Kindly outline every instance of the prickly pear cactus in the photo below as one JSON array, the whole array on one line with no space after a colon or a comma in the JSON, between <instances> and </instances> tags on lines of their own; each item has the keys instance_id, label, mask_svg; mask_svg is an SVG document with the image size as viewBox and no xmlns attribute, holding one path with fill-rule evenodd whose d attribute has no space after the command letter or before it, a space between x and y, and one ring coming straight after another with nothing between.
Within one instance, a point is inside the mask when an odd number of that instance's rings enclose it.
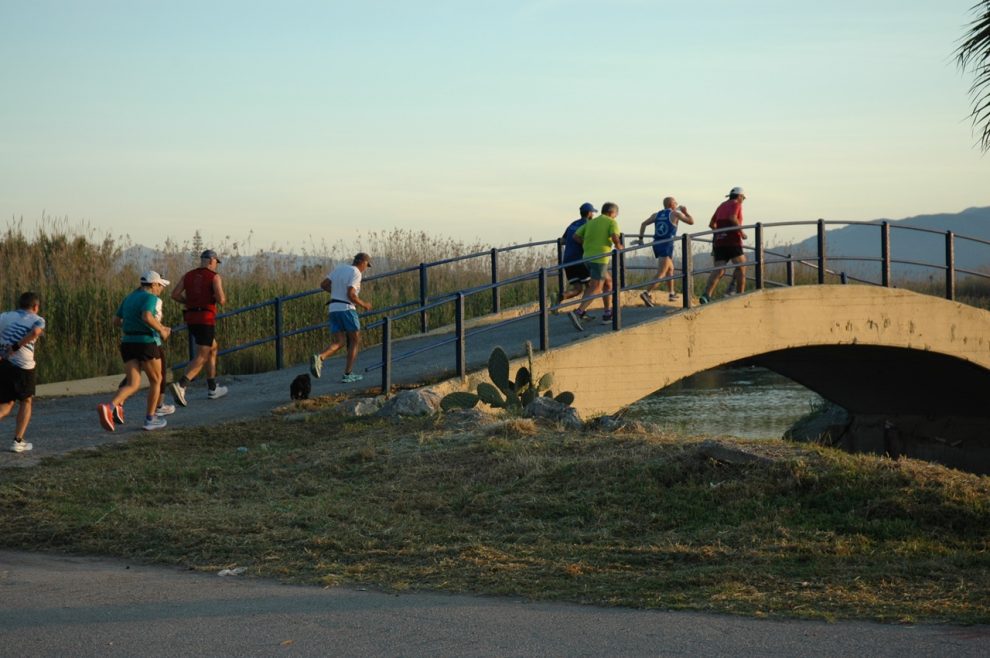
<instances>
[{"instance_id":1,"label":"prickly pear cactus","mask_svg":"<svg viewBox=\"0 0 990 658\"><path fill-rule=\"evenodd\" d=\"M441 408L445 411L449 411L455 409L469 409L475 407L479 401L479 396L469 392L453 392L443 397L440 402Z\"/></svg>"},{"instance_id":2,"label":"prickly pear cactus","mask_svg":"<svg viewBox=\"0 0 990 658\"><path fill-rule=\"evenodd\" d=\"M489 358L488 365L489 376L493 382L503 394L508 395L513 388L513 384L509 379L509 360L505 352L500 347L496 347L492 352Z\"/></svg>"},{"instance_id":3,"label":"prickly pear cactus","mask_svg":"<svg viewBox=\"0 0 990 658\"><path fill-rule=\"evenodd\" d=\"M502 396L497 388L491 384L487 383L479 383L477 389L477 393L480 400L493 407L504 408L506 404L506 400Z\"/></svg>"}]
</instances>

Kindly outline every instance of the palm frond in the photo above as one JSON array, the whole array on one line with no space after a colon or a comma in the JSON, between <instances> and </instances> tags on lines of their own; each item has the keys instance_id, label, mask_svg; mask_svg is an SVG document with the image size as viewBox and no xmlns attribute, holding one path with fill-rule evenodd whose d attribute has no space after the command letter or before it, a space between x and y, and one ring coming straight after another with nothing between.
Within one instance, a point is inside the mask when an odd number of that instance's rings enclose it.
<instances>
[{"instance_id":1,"label":"palm frond","mask_svg":"<svg viewBox=\"0 0 990 658\"><path fill-rule=\"evenodd\" d=\"M970 9L979 16L970 23L961 43L956 51L957 63L964 72L972 71L975 79L969 90L972 101L971 115L973 122L974 132L980 133L979 144L984 152L990 151L990 94L990 0L982 0Z\"/></svg>"}]
</instances>

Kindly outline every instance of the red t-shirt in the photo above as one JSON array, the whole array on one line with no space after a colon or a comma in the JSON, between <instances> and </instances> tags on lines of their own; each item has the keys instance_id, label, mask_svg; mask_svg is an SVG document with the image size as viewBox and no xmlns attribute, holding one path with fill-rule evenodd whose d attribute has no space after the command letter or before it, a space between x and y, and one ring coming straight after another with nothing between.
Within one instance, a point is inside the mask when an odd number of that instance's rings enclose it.
<instances>
[{"instance_id":1,"label":"red t-shirt","mask_svg":"<svg viewBox=\"0 0 990 658\"><path fill-rule=\"evenodd\" d=\"M183 278L183 282L185 293L185 303L184 319L187 324L216 325L216 300L214 296L213 283L216 273L208 268L201 267L187 272Z\"/></svg>"},{"instance_id":2,"label":"red t-shirt","mask_svg":"<svg viewBox=\"0 0 990 658\"><path fill-rule=\"evenodd\" d=\"M743 224L742 202L737 199L729 199L720 204L713 215L716 229L727 228ZM713 234L713 244L721 246L743 246L742 230L736 230Z\"/></svg>"}]
</instances>

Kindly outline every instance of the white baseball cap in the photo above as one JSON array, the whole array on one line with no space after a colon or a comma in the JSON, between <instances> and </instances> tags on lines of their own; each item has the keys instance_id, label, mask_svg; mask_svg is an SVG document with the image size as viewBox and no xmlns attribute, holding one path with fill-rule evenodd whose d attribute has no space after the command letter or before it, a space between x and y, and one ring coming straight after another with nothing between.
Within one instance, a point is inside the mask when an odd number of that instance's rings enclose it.
<instances>
[{"instance_id":1,"label":"white baseball cap","mask_svg":"<svg viewBox=\"0 0 990 658\"><path fill-rule=\"evenodd\" d=\"M145 284L153 284L157 283L167 287L171 282L161 277L161 276L157 271L148 271L141 275L140 283Z\"/></svg>"},{"instance_id":2,"label":"white baseball cap","mask_svg":"<svg viewBox=\"0 0 990 658\"><path fill-rule=\"evenodd\" d=\"M743 188L741 187L733 187L730 191L730 193L725 196L740 195L746 196Z\"/></svg>"}]
</instances>

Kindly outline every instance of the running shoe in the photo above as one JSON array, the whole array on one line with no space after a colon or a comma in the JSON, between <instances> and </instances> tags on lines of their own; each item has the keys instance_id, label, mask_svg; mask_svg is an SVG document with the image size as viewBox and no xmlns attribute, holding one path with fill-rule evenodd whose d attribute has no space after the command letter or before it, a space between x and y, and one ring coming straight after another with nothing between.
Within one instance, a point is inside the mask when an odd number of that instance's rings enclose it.
<instances>
[{"instance_id":1,"label":"running shoe","mask_svg":"<svg viewBox=\"0 0 990 658\"><path fill-rule=\"evenodd\" d=\"M706 295L701 295L699 298L699 303L702 304L706 304L710 302L710 298Z\"/></svg>"},{"instance_id":2,"label":"running shoe","mask_svg":"<svg viewBox=\"0 0 990 658\"><path fill-rule=\"evenodd\" d=\"M583 326L581 322L577 313L573 311L569 311L567 315L575 329L579 331L583 331Z\"/></svg>"},{"instance_id":3,"label":"running shoe","mask_svg":"<svg viewBox=\"0 0 990 658\"><path fill-rule=\"evenodd\" d=\"M150 419L146 419L142 428L147 431L152 431L167 427L167 421L162 417L154 414Z\"/></svg>"},{"instance_id":4,"label":"running shoe","mask_svg":"<svg viewBox=\"0 0 990 658\"><path fill-rule=\"evenodd\" d=\"M609 324L611 323L613 318L613 314L610 312L606 312L603 316L601 322L603 324Z\"/></svg>"},{"instance_id":5,"label":"running shoe","mask_svg":"<svg viewBox=\"0 0 990 658\"><path fill-rule=\"evenodd\" d=\"M655 305L653 301L649 292L644 291L640 295L640 297L644 303L648 307L654 307Z\"/></svg>"},{"instance_id":6,"label":"running shoe","mask_svg":"<svg viewBox=\"0 0 990 658\"><path fill-rule=\"evenodd\" d=\"M678 300L680 296L678 293L669 293L668 297L668 301L669 301L673 302Z\"/></svg>"},{"instance_id":7,"label":"running shoe","mask_svg":"<svg viewBox=\"0 0 990 658\"><path fill-rule=\"evenodd\" d=\"M320 378L322 370L322 361L321 357L317 354L313 354L310 358L310 371L311 375L315 378Z\"/></svg>"},{"instance_id":8,"label":"running shoe","mask_svg":"<svg viewBox=\"0 0 990 658\"><path fill-rule=\"evenodd\" d=\"M115 424L125 424L124 410L122 404L112 405L112 417Z\"/></svg>"},{"instance_id":9,"label":"running shoe","mask_svg":"<svg viewBox=\"0 0 990 658\"><path fill-rule=\"evenodd\" d=\"M33 449L33 444L24 441L13 440L10 449L11 451L17 453L29 451Z\"/></svg>"},{"instance_id":10,"label":"running shoe","mask_svg":"<svg viewBox=\"0 0 990 658\"><path fill-rule=\"evenodd\" d=\"M165 403L157 407L156 411L156 415L161 416L170 415L175 413L176 409L177 408L173 405Z\"/></svg>"},{"instance_id":11,"label":"running shoe","mask_svg":"<svg viewBox=\"0 0 990 658\"><path fill-rule=\"evenodd\" d=\"M228 394L228 388L223 386L217 386L216 388L208 391L207 399L212 400L221 398Z\"/></svg>"},{"instance_id":12,"label":"running shoe","mask_svg":"<svg viewBox=\"0 0 990 658\"><path fill-rule=\"evenodd\" d=\"M363 379L363 375L355 373L345 373L342 378L342 383L352 383L360 381Z\"/></svg>"},{"instance_id":13,"label":"running shoe","mask_svg":"<svg viewBox=\"0 0 990 658\"><path fill-rule=\"evenodd\" d=\"M115 431L113 416L112 405L108 404L99 404L97 408L98 411L99 421L102 427L106 430L111 432Z\"/></svg>"},{"instance_id":14,"label":"running shoe","mask_svg":"<svg viewBox=\"0 0 990 658\"><path fill-rule=\"evenodd\" d=\"M183 407L187 406L186 393L186 388L177 382L173 382L170 386L170 391L175 401L178 405Z\"/></svg>"}]
</instances>

